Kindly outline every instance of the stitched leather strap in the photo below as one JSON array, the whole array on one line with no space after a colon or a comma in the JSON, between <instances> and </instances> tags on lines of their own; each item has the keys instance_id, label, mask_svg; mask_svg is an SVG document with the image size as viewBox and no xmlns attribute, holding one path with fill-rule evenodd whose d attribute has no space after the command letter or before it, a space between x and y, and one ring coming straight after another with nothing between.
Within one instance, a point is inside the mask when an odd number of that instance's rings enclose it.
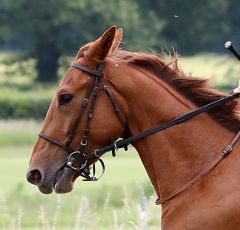
<instances>
[{"instance_id":1,"label":"stitched leather strap","mask_svg":"<svg viewBox=\"0 0 240 230\"><path fill-rule=\"evenodd\" d=\"M103 74L105 73L101 72L101 68L98 68L98 70L96 70L89 68L86 66L79 64L75 62L74 62L69 65L72 67L74 67L83 71L90 74L90 75L95 76L102 77L105 75Z\"/></svg>"},{"instance_id":2,"label":"stitched leather strap","mask_svg":"<svg viewBox=\"0 0 240 230\"><path fill-rule=\"evenodd\" d=\"M113 95L108 86L108 85L105 84L104 86L104 90L110 101L113 107L114 111L116 114L124 129L126 125L126 122L124 118L123 117L122 113L121 113L119 108Z\"/></svg>"}]
</instances>

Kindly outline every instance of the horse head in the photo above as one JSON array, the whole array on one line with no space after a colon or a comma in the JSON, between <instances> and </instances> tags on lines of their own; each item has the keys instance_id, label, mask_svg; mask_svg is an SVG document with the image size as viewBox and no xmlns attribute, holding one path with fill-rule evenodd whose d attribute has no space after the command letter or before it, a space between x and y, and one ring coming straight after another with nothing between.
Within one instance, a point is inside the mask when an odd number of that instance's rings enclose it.
<instances>
[{"instance_id":1,"label":"horse head","mask_svg":"<svg viewBox=\"0 0 240 230\"><path fill-rule=\"evenodd\" d=\"M85 153L101 147L108 144L113 139L115 140L124 134L124 128L125 116L124 101L120 98L115 98L111 91L115 91L104 75L104 66L108 56L116 51L122 38L122 30L112 25L100 38L93 42L87 44L80 48L78 53L74 61L61 82L52 101L46 116L42 130L34 147L30 161L27 176L27 180L31 183L38 186L39 190L43 193L50 194L53 190L57 193L66 193L72 190L75 179L82 173L82 169L88 167L98 159L97 156L89 161L81 160L81 158ZM70 168L68 160L73 161ZM68 159L71 155L75 159Z\"/></svg>"}]
</instances>

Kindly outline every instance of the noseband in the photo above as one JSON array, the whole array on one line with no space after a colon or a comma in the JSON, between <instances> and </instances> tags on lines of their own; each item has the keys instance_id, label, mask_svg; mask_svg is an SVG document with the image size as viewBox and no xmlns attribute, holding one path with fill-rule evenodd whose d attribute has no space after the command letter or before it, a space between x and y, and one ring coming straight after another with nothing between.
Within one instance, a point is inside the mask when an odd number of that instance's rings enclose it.
<instances>
[{"instance_id":1,"label":"noseband","mask_svg":"<svg viewBox=\"0 0 240 230\"><path fill-rule=\"evenodd\" d=\"M104 64L99 64L96 71L83 65L73 62L70 66L83 71L89 74L93 78L82 100L80 111L73 125L67 140L64 144L47 135L40 133L39 137L52 143L59 146L60 148L69 153L68 161L67 161L66 165L79 173L85 180L92 181L96 180L101 177L104 173L105 169L104 162L100 158L96 156L102 168L102 173L99 177L95 177L95 162L93 165L93 175L90 176L90 169L88 165L87 166L88 160L86 157L85 150L88 143L88 139L90 128L90 123L93 117L95 105L98 94L100 82L103 81L104 73ZM89 109L86 122L84 126L83 133L78 150L74 150L71 148L71 144L76 134L77 129L82 119L86 109L87 105L89 105ZM117 104L113 95L110 90L109 86L105 82L103 88L112 105L114 111L123 127L125 129L125 120ZM115 155L115 151L113 151L113 156Z\"/></svg>"},{"instance_id":2,"label":"noseband","mask_svg":"<svg viewBox=\"0 0 240 230\"><path fill-rule=\"evenodd\" d=\"M90 122L93 117L94 108L98 93L100 82L104 80L104 64L97 65L97 71L77 63L72 63L71 67L79 69L87 73L92 77L92 81L82 101L80 111L71 131L65 144L58 141L53 138L41 133L40 132L39 137L56 145L70 154L65 165L66 166L79 173L79 175L85 178L84 180L91 181L96 180L102 176L105 170L104 162L99 158L105 153L111 151L113 156L115 156L115 151L122 147L127 151L127 146L132 143L143 139L158 132L162 131L171 127L182 123L198 115L209 111L215 108L234 100L240 96L240 93L236 93L213 102L176 118L158 126L145 131L136 135L117 141L112 141L111 144L100 149L97 149L89 153L85 153L85 151L88 141L89 128ZM181 186L174 191L164 197L161 198L156 201L157 204L161 204L171 199L199 180L211 170L226 156L232 151L233 147L240 137L240 130L233 139L223 150L221 154L205 168L191 180ZM87 104L89 104L89 110L87 120L84 127L83 133L78 150L72 150L70 146L75 136L79 124L84 114ZM110 101L116 114L124 129L126 125L126 122L122 115L113 95L110 90L107 84L104 84L103 89ZM100 177L95 177L95 162L92 168L93 173L91 176L90 173L89 160L95 161L99 161L102 168L102 173Z\"/></svg>"}]
</instances>

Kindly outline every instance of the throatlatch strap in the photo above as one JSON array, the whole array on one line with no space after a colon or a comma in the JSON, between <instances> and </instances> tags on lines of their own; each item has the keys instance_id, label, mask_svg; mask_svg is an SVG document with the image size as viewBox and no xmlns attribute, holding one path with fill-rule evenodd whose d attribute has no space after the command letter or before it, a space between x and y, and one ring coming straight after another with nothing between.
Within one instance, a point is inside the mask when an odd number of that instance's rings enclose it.
<instances>
[{"instance_id":1,"label":"throatlatch strap","mask_svg":"<svg viewBox=\"0 0 240 230\"><path fill-rule=\"evenodd\" d=\"M114 111L116 114L123 127L123 129L126 125L126 122L123 117L118 106L114 97L108 86L108 85L105 84L104 86L104 90L106 93L106 94L108 97L113 107Z\"/></svg>"}]
</instances>

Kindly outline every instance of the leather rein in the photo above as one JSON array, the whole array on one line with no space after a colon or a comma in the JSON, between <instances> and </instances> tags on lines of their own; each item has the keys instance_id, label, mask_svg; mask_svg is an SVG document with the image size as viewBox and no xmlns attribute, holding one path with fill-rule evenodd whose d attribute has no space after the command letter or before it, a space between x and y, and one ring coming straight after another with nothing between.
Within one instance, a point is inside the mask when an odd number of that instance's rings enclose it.
<instances>
[{"instance_id":1,"label":"leather rein","mask_svg":"<svg viewBox=\"0 0 240 230\"><path fill-rule=\"evenodd\" d=\"M99 89L100 82L105 81L104 76L104 64L99 64L95 70L83 65L73 62L70 66L88 73L92 77L92 81L86 92L81 104L80 111L74 123L67 140L66 143L62 143L53 138L42 133L39 134L39 137L58 146L69 154L68 159L64 166L70 167L71 169L75 171L87 181L96 181L104 174L105 168L104 162L100 158L104 153L111 151L114 158L118 149L123 148L127 150L128 145L134 142L139 141L149 136L186 121L198 115L209 111L217 107L234 100L240 96L240 93L236 93L232 95L223 98L184 114L176 118L158 126L145 131L136 135L116 141L111 140L111 144L99 149L97 149L91 152L87 153L85 151L88 141L90 123L93 117L94 109ZM181 186L175 191L166 196L161 198L156 201L157 204L161 204L171 199L199 180L202 176L206 174L212 169L226 156L231 152L234 145L238 140L240 136L240 130L230 143L223 150L211 164L206 167L196 176L185 184ZM76 134L77 129L82 119L86 109L88 103L89 105L89 109L86 124L85 122L83 133L78 150L73 150L70 146ZM112 105L113 109L125 131L126 122L107 83L104 83L103 89ZM96 172L95 163L99 161L103 171L99 177L94 176ZM88 165L90 160L94 161L92 168ZM92 169L92 176L90 171Z\"/></svg>"}]
</instances>

